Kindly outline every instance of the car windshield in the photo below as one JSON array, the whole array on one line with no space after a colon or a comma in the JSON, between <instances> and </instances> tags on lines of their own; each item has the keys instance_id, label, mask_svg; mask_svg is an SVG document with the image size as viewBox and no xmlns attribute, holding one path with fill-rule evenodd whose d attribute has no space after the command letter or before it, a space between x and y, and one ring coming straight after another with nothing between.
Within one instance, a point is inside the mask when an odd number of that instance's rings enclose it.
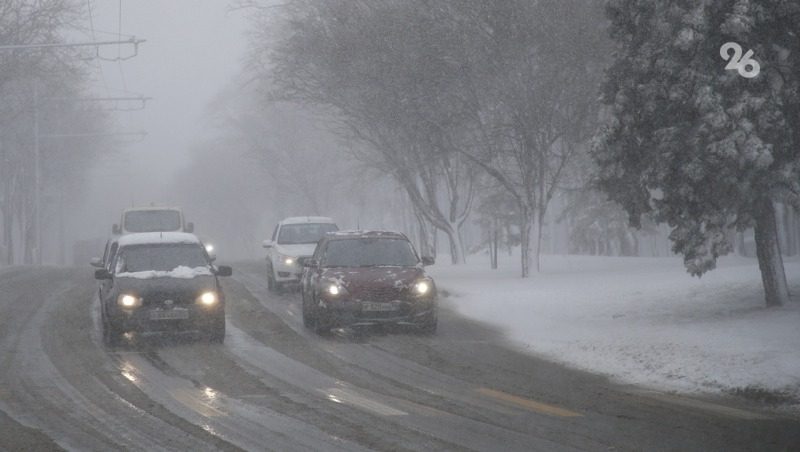
<instances>
[{"instance_id":1,"label":"car windshield","mask_svg":"<svg viewBox=\"0 0 800 452\"><path fill-rule=\"evenodd\" d=\"M286 224L281 227L278 238L278 244L308 244L317 243L323 237L325 233L337 231L338 227L334 224L330 223L304 223L302 224Z\"/></svg>"},{"instance_id":2,"label":"car windshield","mask_svg":"<svg viewBox=\"0 0 800 452\"><path fill-rule=\"evenodd\" d=\"M413 266L418 263L418 259L411 245L407 240L401 239L375 238L363 238L359 239L332 240L328 243L322 265L328 267L361 267L384 266L397 266L404 267Z\"/></svg>"},{"instance_id":3,"label":"car windshield","mask_svg":"<svg viewBox=\"0 0 800 452\"><path fill-rule=\"evenodd\" d=\"M125 213L124 224L124 229L128 232L147 232L170 231L176 231L181 229L181 222L180 213L175 210L144 210L142 211L133 211Z\"/></svg>"},{"instance_id":4,"label":"car windshield","mask_svg":"<svg viewBox=\"0 0 800 452\"><path fill-rule=\"evenodd\" d=\"M193 268L207 266L208 262L200 245L196 244L160 244L156 245L136 245L123 248L118 255L116 269L117 273L148 271L170 271L181 266Z\"/></svg>"}]
</instances>

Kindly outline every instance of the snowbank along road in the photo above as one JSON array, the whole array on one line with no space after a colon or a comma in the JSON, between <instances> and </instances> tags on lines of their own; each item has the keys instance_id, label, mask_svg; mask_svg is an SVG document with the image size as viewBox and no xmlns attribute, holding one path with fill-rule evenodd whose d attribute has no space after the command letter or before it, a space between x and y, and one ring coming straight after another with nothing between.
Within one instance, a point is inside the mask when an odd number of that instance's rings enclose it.
<instances>
[{"instance_id":1,"label":"snowbank along road","mask_svg":"<svg viewBox=\"0 0 800 452\"><path fill-rule=\"evenodd\" d=\"M800 449L800 419L772 414L726 400L690 399L623 386L514 351L497 332L455 314L444 299L438 335L426 337L403 331L339 331L322 338L302 328L299 294L269 294L261 262L236 265L237 277L226 282L228 335L223 346L181 338L145 337L113 350L102 345L95 283L87 269L19 267L3 270L0 280L0 449L17 450L318 450L795 450Z\"/></svg>"}]
</instances>

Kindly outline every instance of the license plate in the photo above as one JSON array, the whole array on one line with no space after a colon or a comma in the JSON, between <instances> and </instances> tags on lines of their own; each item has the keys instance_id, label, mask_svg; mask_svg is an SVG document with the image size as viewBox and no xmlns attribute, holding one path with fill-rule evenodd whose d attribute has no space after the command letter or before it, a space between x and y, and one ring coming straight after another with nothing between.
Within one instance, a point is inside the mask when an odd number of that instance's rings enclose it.
<instances>
[{"instance_id":1,"label":"license plate","mask_svg":"<svg viewBox=\"0 0 800 452\"><path fill-rule=\"evenodd\" d=\"M174 308L176 309L164 310L150 310L150 320L183 320L189 318L189 310L182 308Z\"/></svg>"},{"instance_id":2,"label":"license plate","mask_svg":"<svg viewBox=\"0 0 800 452\"><path fill-rule=\"evenodd\" d=\"M367 311L375 311L382 312L393 311L398 310L398 306L393 303L388 303L366 302L362 302L362 310Z\"/></svg>"}]
</instances>

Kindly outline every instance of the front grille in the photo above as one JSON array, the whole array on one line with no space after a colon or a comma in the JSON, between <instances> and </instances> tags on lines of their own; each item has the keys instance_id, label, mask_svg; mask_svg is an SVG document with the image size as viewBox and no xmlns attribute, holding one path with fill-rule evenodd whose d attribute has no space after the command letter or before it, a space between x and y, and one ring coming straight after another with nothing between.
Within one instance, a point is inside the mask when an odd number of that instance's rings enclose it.
<instances>
[{"instance_id":1,"label":"front grille","mask_svg":"<svg viewBox=\"0 0 800 452\"><path fill-rule=\"evenodd\" d=\"M374 302L391 301L401 299L402 291L403 290L391 287L385 287L383 288L370 289L362 291L357 294L357 298L363 301L376 301Z\"/></svg>"},{"instance_id":2,"label":"front grille","mask_svg":"<svg viewBox=\"0 0 800 452\"><path fill-rule=\"evenodd\" d=\"M166 293L156 293L152 294L149 294L143 297L143 305L153 307L165 306L165 301L171 299L173 303L172 306L177 306L186 305L194 302L194 299L186 294Z\"/></svg>"}]
</instances>

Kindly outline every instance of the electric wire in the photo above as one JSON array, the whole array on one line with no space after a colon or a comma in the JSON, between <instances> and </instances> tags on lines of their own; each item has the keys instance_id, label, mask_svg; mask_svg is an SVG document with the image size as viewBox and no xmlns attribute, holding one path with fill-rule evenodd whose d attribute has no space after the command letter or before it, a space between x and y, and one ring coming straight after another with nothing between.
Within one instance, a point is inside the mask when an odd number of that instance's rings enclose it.
<instances>
[{"instance_id":1,"label":"electric wire","mask_svg":"<svg viewBox=\"0 0 800 452\"><path fill-rule=\"evenodd\" d=\"M87 0L87 6L90 29L92 40L97 41L96 36L94 22L93 17L92 4L92 0ZM98 60L96 62L96 66L100 74L101 79L106 91L106 95L110 96L110 92L108 83L103 70L102 63Z\"/></svg>"},{"instance_id":2,"label":"electric wire","mask_svg":"<svg viewBox=\"0 0 800 452\"><path fill-rule=\"evenodd\" d=\"M118 55L117 60L118 68L122 83L125 90L129 89L128 88L127 83L122 65L121 48L121 44L118 44ZM119 0L118 5L118 40L122 41L122 30L123 10L122 8L123 4L123 0Z\"/></svg>"}]
</instances>

